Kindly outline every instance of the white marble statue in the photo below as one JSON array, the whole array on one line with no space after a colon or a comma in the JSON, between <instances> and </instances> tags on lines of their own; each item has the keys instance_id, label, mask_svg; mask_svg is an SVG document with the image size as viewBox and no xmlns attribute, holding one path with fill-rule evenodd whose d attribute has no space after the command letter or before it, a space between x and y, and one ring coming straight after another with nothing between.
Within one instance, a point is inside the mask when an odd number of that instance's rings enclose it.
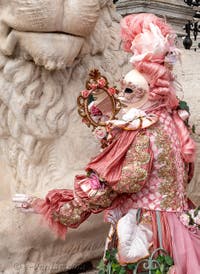
<instances>
[{"instance_id":1,"label":"white marble statue","mask_svg":"<svg viewBox=\"0 0 200 274\"><path fill-rule=\"evenodd\" d=\"M111 0L13 0L0 0L0 224L0 273L9 274L56 273L76 266L85 261L97 258L102 254L107 226L103 225L101 216L92 217L76 231L71 231L67 236L66 241L58 240L45 225L40 225L40 216L26 215L14 208L10 197L16 193L35 194L42 197L52 188L69 188L73 186L74 175L80 173L92 155L95 155L99 148L92 137L91 131L82 123L77 111L76 99L79 93L84 87L87 76L90 69L97 68L105 75L112 84L118 83L127 65L127 57L120 51L119 18Z\"/></svg>"}]
</instances>

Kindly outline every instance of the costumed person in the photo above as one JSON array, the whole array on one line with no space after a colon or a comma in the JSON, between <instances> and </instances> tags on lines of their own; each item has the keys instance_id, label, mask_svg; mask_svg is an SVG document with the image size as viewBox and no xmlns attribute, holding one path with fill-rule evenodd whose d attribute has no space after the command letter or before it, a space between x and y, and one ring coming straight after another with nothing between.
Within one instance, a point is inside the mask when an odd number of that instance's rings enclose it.
<instances>
[{"instance_id":1,"label":"costumed person","mask_svg":"<svg viewBox=\"0 0 200 274\"><path fill-rule=\"evenodd\" d=\"M195 153L195 145L186 124L189 115L187 111L180 109L180 103L175 91L175 78L172 73L173 64L179 57L179 51L175 45L175 36L170 26L163 20L151 14L138 14L125 17L121 23L121 31L124 50L131 53L132 70L122 79L122 90L118 97L123 103L123 105L119 119L108 121L110 131L114 130L116 134L113 139L103 151L89 162L86 167L87 174L75 176L74 190L56 189L50 191L44 199L37 198L17 193L14 199L18 207L22 207L26 211L32 211L42 214L52 229L64 238L67 228L76 228L92 213L97 213L105 211L105 221L111 223L112 225L106 248L117 248L116 258L121 266L140 262L141 260L150 256L152 252L160 248L165 250L174 259L174 266L170 269L170 273L183 274L195 274L200 273L200 221L200 210L194 208L187 198L186 193L186 185L191 180Z\"/></svg>"}]
</instances>

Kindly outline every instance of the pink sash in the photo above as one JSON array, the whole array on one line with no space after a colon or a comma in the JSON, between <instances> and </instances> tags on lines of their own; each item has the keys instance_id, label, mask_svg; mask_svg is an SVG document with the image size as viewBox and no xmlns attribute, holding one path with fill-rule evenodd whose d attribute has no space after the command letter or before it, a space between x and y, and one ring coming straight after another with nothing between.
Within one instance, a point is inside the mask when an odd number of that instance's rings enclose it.
<instances>
[{"instance_id":1,"label":"pink sash","mask_svg":"<svg viewBox=\"0 0 200 274\"><path fill-rule=\"evenodd\" d=\"M125 156L128 149L134 140L139 131L140 130L134 131L129 131L123 130L117 140L116 140L110 145L105 149L86 166L86 171L92 170L96 172L100 178L104 180L110 184L112 186L114 185L120 180L121 176L121 172Z\"/></svg>"}]
</instances>

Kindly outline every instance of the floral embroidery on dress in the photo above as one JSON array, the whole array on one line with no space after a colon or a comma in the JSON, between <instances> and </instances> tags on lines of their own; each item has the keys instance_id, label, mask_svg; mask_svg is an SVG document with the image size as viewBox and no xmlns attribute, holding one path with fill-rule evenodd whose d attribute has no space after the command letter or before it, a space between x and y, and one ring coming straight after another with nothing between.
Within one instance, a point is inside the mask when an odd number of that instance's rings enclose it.
<instances>
[{"instance_id":1,"label":"floral embroidery on dress","mask_svg":"<svg viewBox=\"0 0 200 274\"><path fill-rule=\"evenodd\" d=\"M125 192L130 193L137 192L142 188L148 177L149 173L149 165L151 157L150 149L149 144L150 146L150 141L149 137L142 132L142 133L138 134L138 135L133 143L130 147L126 155L122 169L121 179L114 187L115 191L120 192Z\"/></svg>"},{"instance_id":2,"label":"floral embroidery on dress","mask_svg":"<svg viewBox=\"0 0 200 274\"><path fill-rule=\"evenodd\" d=\"M176 171L177 170L173 168L176 166L175 159L175 157L169 136L165 133L165 130L159 127L154 127L152 130L156 133L155 138L155 143L157 147L159 152L157 158L157 163L159 164L159 168L157 169L157 173L158 177L160 180L160 184L158 190L159 192L162 196L162 200L160 204L162 210L163 209L170 208L177 209L178 206L176 202L176 198L178 191L177 176Z\"/></svg>"},{"instance_id":3,"label":"floral embroidery on dress","mask_svg":"<svg viewBox=\"0 0 200 274\"><path fill-rule=\"evenodd\" d=\"M150 213L151 212L147 210L146 212L144 209L143 215L142 213L140 223L145 224L152 224L152 217Z\"/></svg>"},{"instance_id":4,"label":"floral embroidery on dress","mask_svg":"<svg viewBox=\"0 0 200 274\"><path fill-rule=\"evenodd\" d=\"M70 227L70 226L81 222L82 216L83 212L84 214L84 209L79 206L80 207L75 207L73 202L71 202L63 204L59 211L60 212L55 212L53 213L53 217L55 221L59 221L62 224Z\"/></svg>"},{"instance_id":5,"label":"floral embroidery on dress","mask_svg":"<svg viewBox=\"0 0 200 274\"><path fill-rule=\"evenodd\" d=\"M85 205L88 205L89 209L92 210L96 210L110 206L113 200L117 195L104 181L101 181L95 173L91 173L91 174L87 176L83 175L76 176L75 179L75 192L74 192L76 199Z\"/></svg>"}]
</instances>

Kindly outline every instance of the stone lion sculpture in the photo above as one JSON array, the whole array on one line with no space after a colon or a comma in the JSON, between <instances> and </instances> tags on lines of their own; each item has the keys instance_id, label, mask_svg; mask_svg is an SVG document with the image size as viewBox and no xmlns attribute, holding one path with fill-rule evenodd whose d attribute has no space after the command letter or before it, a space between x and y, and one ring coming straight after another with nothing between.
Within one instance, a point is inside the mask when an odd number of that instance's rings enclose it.
<instances>
[{"instance_id":1,"label":"stone lion sculpture","mask_svg":"<svg viewBox=\"0 0 200 274\"><path fill-rule=\"evenodd\" d=\"M85 261L97 258L102 255L107 226L103 225L100 217L92 217L76 231L71 231L67 236L66 241L59 240L50 232L46 226L41 225L39 216L25 215L16 210L11 201L11 196L15 193L32 193L42 197L52 188L72 188L74 175L80 172L88 161L99 149L97 143L93 140L91 132L82 124L77 112L76 99L80 90L84 88L84 84L90 69L98 68L109 80L113 84L119 81L127 63L127 57L120 52L119 19L111 0L75 0L71 1L33 0L0 0L0 152L0 175L1 180L0 203L0 220L1 224L0 233L0 271L11 274L18 273L22 274L41 273L57 273L74 267Z\"/></svg>"}]
</instances>

